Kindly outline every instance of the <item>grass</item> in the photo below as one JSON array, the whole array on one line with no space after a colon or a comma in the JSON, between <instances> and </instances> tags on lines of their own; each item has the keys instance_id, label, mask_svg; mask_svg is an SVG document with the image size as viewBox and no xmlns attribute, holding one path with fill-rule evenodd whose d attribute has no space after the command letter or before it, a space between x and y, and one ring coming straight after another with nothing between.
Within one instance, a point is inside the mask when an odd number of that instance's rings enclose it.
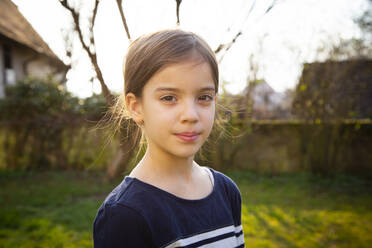
<instances>
[{"instance_id":1,"label":"grass","mask_svg":"<svg viewBox=\"0 0 372 248\"><path fill-rule=\"evenodd\" d=\"M243 228L247 247L369 247L372 242L372 181L355 177L338 175L332 178L322 178L304 174L285 175L274 177L262 176L246 171L233 171L227 173L238 185L241 191L243 200L242 213ZM105 197L121 179L110 182L105 181L102 174L95 172L53 171L51 172L0 172L0 248L5 247L92 247L92 223L98 208Z\"/></svg>"},{"instance_id":2,"label":"grass","mask_svg":"<svg viewBox=\"0 0 372 248\"><path fill-rule=\"evenodd\" d=\"M335 176L331 178L324 178L303 174L284 175L276 177L264 177L249 173L241 173L235 172L230 175L239 185L243 197L242 219L247 247L367 247L371 247L372 241L372 182L365 179L342 175Z\"/></svg>"},{"instance_id":3,"label":"grass","mask_svg":"<svg viewBox=\"0 0 372 248\"><path fill-rule=\"evenodd\" d=\"M101 174L95 173L89 173L61 171L55 172L29 173L11 173L7 172L0 175L0 248L9 247L92 247L92 222L99 206L105 196L119 180L112 183L105 182Z\"/></svg>"}]
</instances>

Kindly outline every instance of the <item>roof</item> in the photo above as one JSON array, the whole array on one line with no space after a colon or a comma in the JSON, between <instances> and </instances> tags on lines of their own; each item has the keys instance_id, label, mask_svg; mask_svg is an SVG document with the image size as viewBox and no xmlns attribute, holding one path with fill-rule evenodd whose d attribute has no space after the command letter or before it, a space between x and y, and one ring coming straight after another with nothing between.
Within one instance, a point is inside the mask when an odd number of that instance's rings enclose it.
<instances>
[{"instance_id":1,"label":"roof","mask_svg":"<svg viewBox=\"0 0 372 248\"><path fill-rule=\"evenodd\" d=\"M8 38L26 46L32 49L38 53L43 54L51 58L57 62L64 64L53 52L45 42L34 29L31 25L26 19L19 11L17 6L13 2L9 0L0 0L0 33Z\"/></svg>"}]
</instances>

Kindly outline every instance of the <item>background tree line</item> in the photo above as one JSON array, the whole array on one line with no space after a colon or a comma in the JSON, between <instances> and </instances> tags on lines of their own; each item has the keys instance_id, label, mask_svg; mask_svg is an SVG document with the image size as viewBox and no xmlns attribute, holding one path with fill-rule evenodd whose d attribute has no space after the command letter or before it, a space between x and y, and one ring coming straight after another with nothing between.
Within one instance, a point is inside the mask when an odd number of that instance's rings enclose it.
<instances>
[{"instance_id":1,"label":"background tree line","mask_svg":"<svg viewBox=\"0 0 372 248\"><path fill-rule=\"evenodd\" d=\"M257 114L254 108L254 89L263 82L257 75L258 64L252 56L245 90L241 94L233 95L224 90L221 94L219 112L224 118L225 133L212 134L210 141L197 158L219 168L246 167L266 171L279 171L309 169L315 172L327 173L338 167L361 172L368 169L367 163L370 159L367 152L371 144L361 137L370 137L371 101L371 63L369 59L371 54L371 1L370 6L356 21L364 33L359 40L352 39L335 45L329 45L327 58L324 62L305 64L299 83L294 92L290 92L286 97L293 97L290 116L287 112L278 116L291 121L273 121L269 123L256 120ZM83 100L73 97L60 85L54 83L52 78L46 79L29 79L7 89L8 97L0 102L0 113L3 126L3 159L5 168L91 168L95 166L105 169L110 177L120 174L133 164L133 140L122 133L114 134L107 129L97 129L97 122L101 121L105 127L105 120L109 119L108 110L117 96L109 90L103 77L97 59L93 29L100 1L94 1L88 26L82 26L79 5L66 0L59 3L71 14L74 30L66 39L66 54L71 57L74 45L72 41L74 36L78 37L79 44L89 57L103 93ZM220 44L215 50L220 61L245 30L240 30L229 42ZM122 2L118 0L117 5L127 38L131 40L129 29L125 18ZM176 25L180 24L181 1L176 1L175 9ZM362 161L358 168L352 168L352 160L358 153ZM265 14L270 12L278 1L273 1L266 9ZM253 150L251 157L242 159L247 152ZM360 121L344 121L350 119L364 119ZM257 142L259 149L251 149ZM274 109L274 113L279 113L281 109ZM364 145L358 146L352 145L359 142ZM246 165L239 163L246 160ZM267 141L260 142L260 138Z\"/></svg>"}]
</instances>

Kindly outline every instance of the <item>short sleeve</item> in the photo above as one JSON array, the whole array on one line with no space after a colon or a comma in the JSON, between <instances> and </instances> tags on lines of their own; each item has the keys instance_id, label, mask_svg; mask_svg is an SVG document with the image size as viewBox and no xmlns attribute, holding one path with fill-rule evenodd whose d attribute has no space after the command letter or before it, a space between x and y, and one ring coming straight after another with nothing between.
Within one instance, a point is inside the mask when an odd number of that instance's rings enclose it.
<instances>
[{"instance_id":1,"label":"short sleeve","mask_svg":"<svg viewBox=\"0 0 372 248\"><path fill-rule=\"evenodd\" d=\"M241 225L241 214L242 202L240 190L236 184L230 177L226 176L227 182L227 189L231 204L232 209L232 213L234 220L235 227L236 226Z\"/></svg>"},{"instance_id":2,"label":"short sleeve","mask_svg":"<svg viewBox=\"0 0 372 248\"><path fill-rule=\"evenodd\" d=\"M233 193L232 199L233 198L234 211L233 216L234 214L235 225L240 225L241 223L241 204L242 206L241 194L239 190L239 189L235 183L234 182Z\"/></svg>"},{"instance_id":3,"label":"short sleeve","mask_svg":"<svg viewBox=\"0 0 372 248\"><path fill-rule=\"evenodd\" d=\"M241 221L242 211L242 199L240 191L238 187L234 181L229 177L225 175L225 182L227 194L230 202L232 214L232 216L235 228L235 237L237 238L238 246L235 247L245 247L244 233L243 228Z\"/></svg>"},{"instance_id":4,"label":"short sleeve","mask_svg":"<svg viewBox=\"0 0 372 248\"><path fill-rule=\"evenodd\" d=\"M95 248L108 248L106 247L115 248L138 247L140 248L151 247L151 233L143 216L135 210L127 206L118 204L114 205L104 205L99 209L93 225L93 239Z\"/></svg>"}]
</instances>

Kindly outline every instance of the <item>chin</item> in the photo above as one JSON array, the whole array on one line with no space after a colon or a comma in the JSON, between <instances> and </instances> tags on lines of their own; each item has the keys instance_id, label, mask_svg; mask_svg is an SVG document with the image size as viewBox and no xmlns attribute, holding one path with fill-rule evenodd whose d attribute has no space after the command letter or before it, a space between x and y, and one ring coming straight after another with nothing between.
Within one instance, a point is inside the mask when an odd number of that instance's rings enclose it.
<instances>
[{"instance_id":1,"label":"chin","mask_svg":"<svg viewBox=\"0 0 372 248\"><path fill-rule=\"evenodd\" d=\"M195 147L188 147L184 148L183 148L168 150L168 153L172 154L174 156L181 158L187 158L194 157L197 152L198 152L199 148Z\"/></svg>"}]
</instances>

